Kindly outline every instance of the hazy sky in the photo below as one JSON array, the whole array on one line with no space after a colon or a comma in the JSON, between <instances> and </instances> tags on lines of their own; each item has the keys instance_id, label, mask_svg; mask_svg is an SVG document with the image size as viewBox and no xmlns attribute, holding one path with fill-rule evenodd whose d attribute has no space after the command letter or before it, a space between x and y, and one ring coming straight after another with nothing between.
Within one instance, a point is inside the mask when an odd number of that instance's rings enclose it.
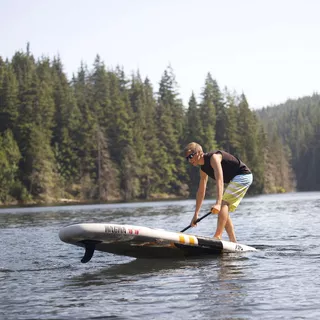
<instances>
[{"instance_id":1,"label":"hazy sky","mask_svg":"<svg viewBox=\"0 0 320 320\"><path fill-rule=\"evenodd\" d=\"M289 98L297 98L320 91L320 1L314 0L137 0L0 0L0 27L1 33L0 56L11 59L15 51L26 49L26 43L30 42L31 51L37 58L43 55L51 57L59 54L69 77L77 71L83 60L91 70L95 56L99 54L107 67L123 66L127 76L138 69L143 77L148 76L157 92L159 82L166 67L171 64L177 79L181 96L186 106L193 90L198 98L208 72L218 81L221 91L226 85L230 91L246 94L251 109L284 102Z\"/></svg>"}]
</instances>

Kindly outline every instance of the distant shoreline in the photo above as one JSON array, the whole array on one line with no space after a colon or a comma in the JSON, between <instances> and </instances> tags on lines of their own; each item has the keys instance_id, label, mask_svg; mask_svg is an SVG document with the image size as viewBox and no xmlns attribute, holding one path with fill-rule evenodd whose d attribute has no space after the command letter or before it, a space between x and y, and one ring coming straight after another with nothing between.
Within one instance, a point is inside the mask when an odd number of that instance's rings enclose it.
<instances>
[{"instance_id":1,"label":"distant shoreline","mask_svg":"<svg viewBox=\"0 0 320 320\"><path fill-rule=\"evenodd\" d=\"M127 203L148 202L173 200L187 200L190 198L184 198L175 196L163 195L162 197L158 196L151 197L148 199L141 199L126 201L121 200L107 201L92 201L88 200L70 199L62 198L55 201L43 202L45 201L32 201L25 203L14 202L6 204L0 204L0 209L13 208L19 208L38 207L57 206L55 207L61 206L84 205L110 204L120 204Z\"/></svg>"}]
</instances>

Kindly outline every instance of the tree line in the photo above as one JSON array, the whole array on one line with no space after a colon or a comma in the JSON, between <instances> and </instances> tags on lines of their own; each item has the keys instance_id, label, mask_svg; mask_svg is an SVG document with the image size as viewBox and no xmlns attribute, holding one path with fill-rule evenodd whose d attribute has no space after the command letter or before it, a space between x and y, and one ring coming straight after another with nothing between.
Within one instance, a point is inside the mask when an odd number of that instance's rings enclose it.
<instances>
[{"instance_id":1,"label":"tree line","mask_svg":"<svg viewBox=\"0 0 320 320\"><path fill-rule=\"evenodd\" d=\"M320 190L320 171L318 168L320 161L320 95L315 92L312 96L308 96L293 100L290 99L283 104L277 106L265 108L257 112L258 117L262 123L269 136L277 137L278 142L284 146L284 149L289 156L290 163L296 176L297 190L304 191Z\"/></svg>"},{"instance_id":2,"label":"tree line","mask_svg":"<svg viewBox=\"0 0 320 320\"><path fill-rule=\"evenodd\" d=\"M44 57L36 59L31 52L28 44L26 52L17 51L11 59L0 57L0 203L56 202L60 199L70 199L90 201L123 201L156 199L167 197L194 197L198 185L199 169L188 166L182 150L188 142L195 141L201 144L206 152L220 148L239 156L253 171L255 181L249 191L254 194L294 190L295 176L290 163L291 159L277 134L270 136L255 112L250 109L244 93L240 95L225 88L221 90L216 80L208 72L198 98L193 92L186 107L179 96L178 85L172 67L168 66L163 73L158 87L154 88L148 78L143 79L137 70L128 77L122 67L108 68L97 54L91 69L82 62L78 71L70 80L64 71L61 59ZM214 183L208 184L208 196L214 196Z\"/></svg>"}]
</instances>

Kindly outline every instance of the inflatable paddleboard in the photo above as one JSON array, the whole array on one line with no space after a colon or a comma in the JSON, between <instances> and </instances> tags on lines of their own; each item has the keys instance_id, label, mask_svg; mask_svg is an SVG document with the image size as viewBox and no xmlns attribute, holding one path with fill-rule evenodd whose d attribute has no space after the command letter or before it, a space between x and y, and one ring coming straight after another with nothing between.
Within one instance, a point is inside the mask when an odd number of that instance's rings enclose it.
<instances>
[{"instance_id":1,"label":"inflatable paddleboard","mask_svg":"<svg viewBox=\"0 0 320 320\"><path fill-rule=\"evenodd\" d=\"M173 232L160 229L131 225L108 224L100 223L84 223L67 226L60 230L59 237L63 242L86 248L81 262L86 263L91 259L95 250L120 255L138 258L169 258L190 257L208 255L216 255L225 252L239 252L256 251L255 248L245 245L222 240L218 240L211 238L185 234L180 232Z\"/></svg>"}]
</instances>

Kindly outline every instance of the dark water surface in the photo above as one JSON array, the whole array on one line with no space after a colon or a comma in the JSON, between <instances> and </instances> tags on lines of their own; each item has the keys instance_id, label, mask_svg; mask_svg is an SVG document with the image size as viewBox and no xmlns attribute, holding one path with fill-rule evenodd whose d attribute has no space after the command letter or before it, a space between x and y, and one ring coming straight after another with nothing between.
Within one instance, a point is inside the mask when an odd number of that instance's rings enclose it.
<instances>
[{"instance_id":1,"label":"dark water surface","mask_svg":"<svg viewBox=\"0 0 320 320\"><path fill-rule=\"evenodd\" d=\"M259 252L227 254L214 258L183 260L139 260L97 252L88 264L80 264L84 249L60 242L58 235L59 230L66 225L85 222L99 222L140 225L178 231L187 226L192 218L195 201L164 202L39 208L0 209L0 319L230 319L320 319L320 193L294 193L290 194L247 197L233 216L238 242L257 247ZM192 234L212 236L216 225L216 216L209 216L187 232ZM202 213L208 212L212 201L205 201Z\"/></svg>"}]
</instances>

